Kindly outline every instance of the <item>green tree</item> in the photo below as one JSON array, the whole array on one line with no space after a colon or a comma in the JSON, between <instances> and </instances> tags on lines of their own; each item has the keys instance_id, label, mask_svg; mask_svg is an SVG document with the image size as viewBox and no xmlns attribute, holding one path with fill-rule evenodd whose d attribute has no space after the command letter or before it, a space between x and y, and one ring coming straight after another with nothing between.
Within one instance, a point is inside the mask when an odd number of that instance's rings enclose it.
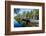
<instances>
[{"instance_id":1,"label":"green tree","mask_svg":"<svg viewBox=\"0 0 46 36\"><path fill-rule=\"evenodd\" d=\"M24 11L22 15L22 16L26 16L26 11Z\"/></svg>"},{"instance_id":2,"label":"green tree","mask_svg":"<svg viewBox=\"0 0 46 36\"><path fill-rule=\"evenodd\" d=\"M19 22L20 20L21 22L21 14L17 14L17 16L14 16L14 19Z\"/></svg>"},{"instance_id":3,"label":"green tree","mask_svg":"<svg viewBox=\"0 0 46 36\"><path fill-rule=\"evenodd\" d=\"M39 14L39 10L38 9L34 9L32 10L33 14L32 15L34 20L35 20L35 16L38 16Z\"/></svg>"},{"instance_id":4,"label":"green tree","mask_svg":"<svg viewBox=\"0 0 46 36\"><path fill-rule=\"evenodd\" d=\"M32 18L33 14L33 13L32 9L29 14L29 17Z\"/></svg>"},{"instance_id":5,"label":"green tree","mask_svg":"<svg viewBox=\"0 0 46 36\"><path fill-rule=\"evenodd\" d=\"M29 11L27 11L26 16L27 17L29 17Z\"/></svg>"}]
</instances>

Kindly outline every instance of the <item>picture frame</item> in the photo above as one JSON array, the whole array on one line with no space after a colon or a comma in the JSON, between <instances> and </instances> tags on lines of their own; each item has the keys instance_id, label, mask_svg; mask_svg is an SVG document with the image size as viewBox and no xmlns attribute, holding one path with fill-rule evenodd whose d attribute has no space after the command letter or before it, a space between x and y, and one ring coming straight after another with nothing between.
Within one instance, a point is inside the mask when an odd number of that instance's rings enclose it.
<instances>
[{"instance_id":1,"label":"picture frame","mask_svg":"<svg viewBox=\"0 0 46 36\"><path fill-rule=\"evenodd\" d=\"M38 3L38 2L20 2L20 1L5 1L5 35L18 35L18 34L34 34L34 33L44 33L45 32L45 4L44 3ZM13 9L12 8L16 7L16 8L19 8L20 7L20 8L23 7L23 9L25 9L24 7L26 7L27 8L28 7L28 8L31 8L32 7L33 9L36 8L37 9L37 6L42 8L41 9L39 11L41 11L41 13L39 12L39 16L40 16L40 14L41 14L41 17L39 17L41 20L39 21L41 24L38 25L41 25L40 27L41 27L41 29L39 28L39 31L37 27L36 28L32 27L33 29L30 28L30 27L28 27L26 28L25 27L22 29L22 28L19 28L18 29L15 27L16 31L15 30L13 30L13 28L11 27L11 23L12 23L11 17L13 19L11 15L12 15L11 12L13 12ZM32 7L32 6L35 6L35 7ZM24 28L26 29L24 30ZM21 30L23 30L22 32ZM18 5L16 6L16 5ZM41 9L43 9L41 10ZM30 29L28 30L28 29ZM35 29L37 29L35 30ZM30 6L31 6L31 7ZM27 10L27 9L26 9ZM14 14L14 13L13 13ZM27 28L28 28L28 29ZM21 30L20 30L21 29ZM12 30L12 31L11 30Z\"/></svg>"}]
</instances>

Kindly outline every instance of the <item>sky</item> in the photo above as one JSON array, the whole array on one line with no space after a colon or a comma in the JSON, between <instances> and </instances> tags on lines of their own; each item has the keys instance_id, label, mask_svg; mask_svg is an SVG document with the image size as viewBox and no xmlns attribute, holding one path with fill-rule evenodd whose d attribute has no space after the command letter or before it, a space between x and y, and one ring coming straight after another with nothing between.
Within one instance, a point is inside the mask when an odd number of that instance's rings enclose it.
<instances>
[{"instance_id":1,"label":"sky","mask_svg":"<svg viewBox=\"0 0 46 36\"><path fill-rule=\"evenodd\" d=\"M20 8L22 9L18 12L23 13L25 11L31 11L31 9L29 8Z\"/></svg>"},{"instance_id":2,"label":"sky","mask_svg":"<svg viewBox=\"0 0 46 36\"><path fill-rule=\"evenodd\" d=\"M17 14L16 13L19 13L22 14L24 11L26 12L26 11L31 11L32 9L29 8L14 8L14 10L16 10L16 11L14 11L15 12L15 14L14 14L16 16ZM17 9L17 10L16 9Z\"/></svg>"}]
</instances>

